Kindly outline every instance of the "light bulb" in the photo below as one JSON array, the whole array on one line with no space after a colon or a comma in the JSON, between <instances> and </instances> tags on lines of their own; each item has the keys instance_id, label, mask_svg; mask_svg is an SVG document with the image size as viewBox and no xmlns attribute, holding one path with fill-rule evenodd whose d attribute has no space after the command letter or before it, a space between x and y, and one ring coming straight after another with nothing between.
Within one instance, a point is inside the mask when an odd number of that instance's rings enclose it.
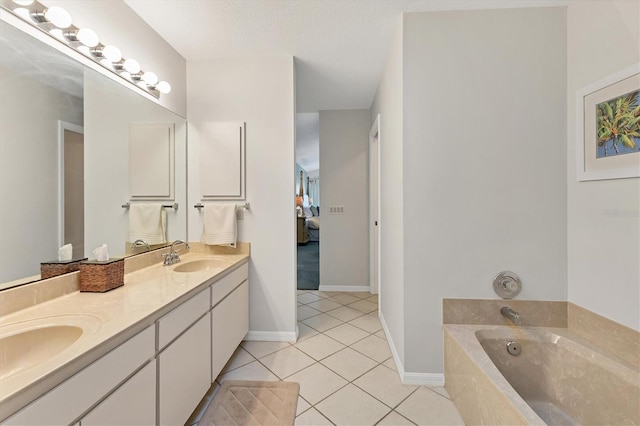
<instances>
[{"instance_id":1,"label":"light bulb","mask_svg":"<svg viewBox=\"0 0 640 426\"><path fill-rule=\"evenodd\" d=\"M111 62L117 62L121 60L122 58L121 51L116 47L112 45L108 45L104 47L102 51L102 55Z\"/></svg>"},{"instance_id":2,"label":"light bulb","mask_svg":"<svg viewBox=\"0 0 640 426\"><path fill-rule=\"evenodd\" d=\"M50 22L55 26L62 29L67 28L71 25L72 21L70 14L62 8L57 6L54 6L47 9L44 15L45 19Z\"/></svg>"},{"instance_id":3,"label":"light bulb","mask_svg":"<svg viewBox=\"0 0 640 426\"><path fill-rule=\"evenodd\" d=\"M22 18L26 20L29 20L31 17L31 13L28 9L21 7L13 10L13 12Z\"/></svg>"},{"instance_id":4,"label":"light bulb","mask_svg":"<svg viewBox=\"0 0 640 426\"><path fill-rule=\"evenodd\" d=\"M79 41L84 45L90 47L96 47L99 43L99 39L96 33L92 30L88 28L83 28L78 30L76 36L77 40Z\"/></svg>"},{"instance_id":5,"label":"light bulb","mask_svg":"<svg viewBox=\"0 0 640 426\"><path fill-rule=\"evenodd\" d=\"M171 85L168 82L164 81L160 81L156 86L156 88L159 92L163 94L167 94L170 93L171 89Z\"/></svg>"},{"instance_id":6,"label":"light bulb","mask_svg":"<svg viewBox=\"0 0 640 426\"><path fill-rule=\"evenodd\" d=\"M30 6L33 2L35 0L13 0L13 3L20 6Z\"/></svg>"},{"instance_id":7,"label":"light bulb","mask_svg":"<svg viewBox=\"0 0 640 426\"><path fill-rule=\"evenodd\" d=\"M149 85L153 86L157 84L158 82L158 78L156 74L152 72L145 72L142 77L143 81Z\"/></svg>"},{"instance_id":8,"label":"light bulb","mask_svg":"<svg viewBox=\"0 0 640 426\"><path fill-rule=\"evenodd\" d=\"M124 69L129 73L132 75L135 74L139 73L141 69L140 65L136 60L132 59L126 59L123 65Z\"/></svg>"}]
</instances>

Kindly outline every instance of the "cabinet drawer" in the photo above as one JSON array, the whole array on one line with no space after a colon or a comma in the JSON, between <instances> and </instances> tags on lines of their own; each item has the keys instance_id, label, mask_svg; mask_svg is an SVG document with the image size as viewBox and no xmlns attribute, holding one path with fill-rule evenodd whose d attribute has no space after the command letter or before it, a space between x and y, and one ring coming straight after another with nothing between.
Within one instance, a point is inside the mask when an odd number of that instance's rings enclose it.
<instances>
[{"instance_id":1,"label":"cabinet drawer","mask_svg":"<svg viewBox=\"0 0 640 426\"><path fill-rule=\"evenodd\" d=\"M208 311L210 307L209 290L208 288L185 302L158 320L158 349L160 350L197 320L200 317Z\"/></svg>"},{"instance_id":2,"label":"cabinet drawer","mask_svg":"<svg viewBox=\"0 0 640 426\"><path fill-rule=\"evenodd\" d=\"M52 425L69 424L76 419L118 385L142 364L154 357L154 344L155 336L154 327L150 326L73 376L8 419L4 424L11 425Z\"/></svg>"},{"instance_id":3,"label":"cabinet drawer","mask_svg":"<svg viewBox=\"0 0 640 426\"><path fill-rule=\"evenodd\" d=\"M241 285L213 309L212 315L212 383L231 357L237 347L248 332L249 324L248 299L248 281L246 281Z\"/></svg>"},{"instance_id":4,"label":"cabinet drawer","mask_svg":"<svg viewBox=\"0 0 640 426\"><path fill-rule=\"evenodd\" d=\"M231 273L219 280L213 283L212 287L212 295L211 306L215 306L217 304L227 295L242 282L248 279L248 263L245 263Z\"/></svg>"}]
</instances>

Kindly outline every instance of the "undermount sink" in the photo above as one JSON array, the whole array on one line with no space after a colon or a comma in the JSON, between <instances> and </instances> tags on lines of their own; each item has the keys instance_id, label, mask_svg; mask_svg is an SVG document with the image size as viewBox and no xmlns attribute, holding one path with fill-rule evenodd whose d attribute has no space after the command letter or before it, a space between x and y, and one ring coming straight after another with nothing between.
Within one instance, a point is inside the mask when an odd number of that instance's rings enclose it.
<instances>
[{"instance_id":1,"label":"undermount sink","mask_svg":"<svg viewBox=\"0 0 640 426\"><path fill-rule=\"evenodd\" d=\"M173 271L178 272L194 272L205 271L215 269L222 267L227 263L227 259L223 257L213 257L211 258L201 259L188 262L179 265L174 268Z\"/></svg>"},{"instance_id":2,"label":"undermount sink","mask_svg":"<svg viewBox=\"0 0 640 426\"><path fill-rule=\"evenodd\" d=\"M95 331L98 327L99 319L90 316L79 315L75 316L63 316L43 318L25 321L5 326L0 329L0 380L17 374L51 359L72 346L76 342L87 332Z\"/></svg>"}]
</instances>

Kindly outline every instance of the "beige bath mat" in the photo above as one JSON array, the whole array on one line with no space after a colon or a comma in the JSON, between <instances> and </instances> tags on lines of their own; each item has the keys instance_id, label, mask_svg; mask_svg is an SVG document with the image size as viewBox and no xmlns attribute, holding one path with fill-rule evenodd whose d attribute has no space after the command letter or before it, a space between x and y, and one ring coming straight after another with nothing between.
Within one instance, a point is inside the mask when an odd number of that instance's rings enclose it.
<instances>
[{"instance_id":1,"label":"beige bath mat","mask_svg":"<svg viewBox=\"0 0 640 426\"><path fill-rule=\"evenodd\" d=\"M253 425L258 426L267 426L293 425L294 423L299 390L299 384L287 382L247 381L225 381L220 388L199 422L198 426L230 426L234 425L241 426Z\"/></svg>"}]
</instances>

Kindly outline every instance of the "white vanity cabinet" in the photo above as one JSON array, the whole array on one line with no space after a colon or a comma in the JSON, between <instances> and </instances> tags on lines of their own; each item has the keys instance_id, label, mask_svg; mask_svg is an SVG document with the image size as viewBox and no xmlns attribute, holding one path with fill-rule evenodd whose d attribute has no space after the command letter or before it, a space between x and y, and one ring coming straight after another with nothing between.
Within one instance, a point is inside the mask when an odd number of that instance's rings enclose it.
<instances>
[{"instance_id":1,"label":"white vanity cabinet","mask_svg":"<svg viewBox=\"0 0 640 426\"><path fill-rule=\"evenodd\" d=\"M10 425L51 425L70 424L77 420L94 405L119 386L134 372L142 365L153 359L155 342L155 327L150 326L71 377L6 420L3 424ZM155 395L155 386L147 390ZM148 414L154 415L155 409Z\"/></svg>"},{"instance_id":2,"label":"white vanity cabinet","mask_svg":"<svg viewBox=\"0 0 640 426\"><path fill-rule=\"evenodd\" d=\"M211 334L210 303L209 296L210 290L207 288L169 313L158 321L158 337L160 353L157 358L158 366L158 403L159 417L158 421L160 425L173 425L184 424L210 386Z\"/></svg>"},{"instance_id":3,"label":"white vanity cabinet","mask_svg":"<svg viewBox=\"0 0 640 426\"><path fill-rule=\"evenodd\" d=\"M247 333L249 326L248 297L248 265L245 264L217 282L212 285L212 361L211 382L214 381Z\"/></svg>"},{"instance_id":4,"label":"white vanity cabinet","mask_svg":"<svg viewBox=\"0 0 640 426\"><path fill-rule=\"evenodd\" d=\"M156 421L156 362L154 359L139 371L109 396L80 421L80 426L127 425L154 425Z\"/></svg>"}]
</instances>

